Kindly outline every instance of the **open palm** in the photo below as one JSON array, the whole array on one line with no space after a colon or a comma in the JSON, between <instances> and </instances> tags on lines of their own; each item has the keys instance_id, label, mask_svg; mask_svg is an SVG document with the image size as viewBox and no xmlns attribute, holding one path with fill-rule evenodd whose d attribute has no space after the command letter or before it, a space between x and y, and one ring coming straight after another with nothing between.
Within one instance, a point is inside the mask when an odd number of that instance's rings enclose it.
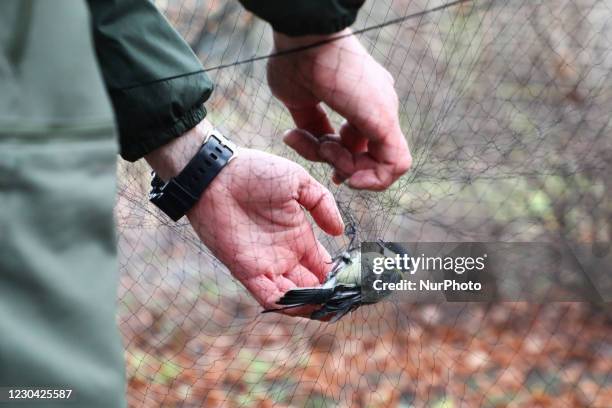
<instances>
[{"instance_id":1,"label":"open palm","mask_svg":"<svg viewBox=\"0 0 612 408\"><path fill-rule=\"evenodd\" d=\"M275 307L275 303L286 291L296 287L317 286L322 282L330 268L330 256L316 238L304 210L309 211L315 222L326 232L333 235L340 235L343 230L343 223L331 193L315 180L298 164L282 158L255 150L243 149L217 177L194 208L188 214L189 220L203 242L213 253L251 293L261 305L267 308Z\"/></svg>"}]
</instances>

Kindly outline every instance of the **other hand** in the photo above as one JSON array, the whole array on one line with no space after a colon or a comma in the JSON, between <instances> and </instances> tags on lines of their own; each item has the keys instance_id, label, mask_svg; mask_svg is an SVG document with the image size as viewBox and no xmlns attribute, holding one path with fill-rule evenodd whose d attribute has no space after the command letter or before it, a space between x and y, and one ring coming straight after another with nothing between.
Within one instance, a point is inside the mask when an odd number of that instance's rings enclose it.
<instances>
[{"instance_id":1,"label":"other hand","mask_svg":"<svg viewBox=\"0 0 612 408\"><path fill-rule=\"evenodd\" d=\"M332 36L349 36L313 48L272 58L268 62L268 82L273 93L289 109L297 128L286 132L284 139L287 144L308 160L328 162L334 169L333 179L337 183L347 180L350 187L359 189L384 190L409 169L412 160L406 141L399 124L398 111L398 98L394 88L394 81L390 73L375 61L355 37L347 29ZM325 40L331 36L289 37L279 33L274 33L275 51L280 52ZM345 118L346 122L336 132L321 104L325 104Z\"/></svg>"}]
</instances>

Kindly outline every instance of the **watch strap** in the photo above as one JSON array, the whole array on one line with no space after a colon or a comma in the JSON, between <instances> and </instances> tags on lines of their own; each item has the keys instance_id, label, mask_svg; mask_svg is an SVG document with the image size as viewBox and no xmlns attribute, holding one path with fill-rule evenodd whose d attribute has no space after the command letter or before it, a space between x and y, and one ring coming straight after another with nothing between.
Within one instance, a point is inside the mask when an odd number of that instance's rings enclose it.
<instances>
[{"instance_id":1,"label":"watch strap","mask_svg":"<svg viewBox=\"0 0 612 408\"><path fill-rule=\"evenodd\" d=\"M173 220L177 221L185 215L197 202L204 191L232 157L236 149L233 145L222 136L212 133L205 141L198 152L179 174L165 183L155 174L152 181L152 189L149 199Z\"/></svg>"}]
</instances>

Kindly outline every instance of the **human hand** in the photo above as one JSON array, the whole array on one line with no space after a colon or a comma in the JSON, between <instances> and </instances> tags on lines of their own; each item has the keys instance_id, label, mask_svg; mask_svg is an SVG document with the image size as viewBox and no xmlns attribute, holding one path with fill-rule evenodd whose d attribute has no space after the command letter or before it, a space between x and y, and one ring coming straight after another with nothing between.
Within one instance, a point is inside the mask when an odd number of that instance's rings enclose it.
<instances>
[{"instance_id":1,"label":"human hand","mask_svg":"<svg viewBox=\"0 0 612 408\"><path fill-rule=\"evenodd\" d=\"M227 164L208 187L198 202L187 214L192 226L202 241L212 252L251 293L264 308L277 308L276 302L287 291L295 287L320 286L331 268L331 257L316 238L304 210L308 211L316 223L326 232L333 235L340 235L343 231L343 222L333 197L329 191L314 179L298 164L276 156L249 149L240 149L235 158ZM178 174L198 151L204 138L213 127L205 120L190 131L147 155L146 159L161 178L165 181ZM308 316L312 310L302 309L286 310L286 314Z\"/></svg>"},{"instance_id":2,"label":"human hand","mask_svg":"<svg viewBox=\"0 0 612 408\"><path fill-rule=\"evenodd\" d=\"M334 36L350 35L344 38L309 49L272 58L268 62L268 82L273 93L289 109L297 128L287 132L283 140L307 160L328 162L334 169L333 179L337 184L347 180L350 187L359 189L384 190L409 169L411 159L406 140L399 125L398 110L398 98L394 88L394 81L390 73L374 60L347 28ZM279 52L325 40L331 36L289 37L279 33L274 33L275 52ZM336 133L320 103L325 104L345 118L345 122Z\"/></svg>"},{"instance_id":3,"label":"human hand","mask_svg":"<svg viewBox=\"0 0 612 408\"><path fill-rule=\"evenodd\" d=\"M319 286L327 275L331 266L331 257L316 238L304 210L309 211L315 222L326 232L333 235L340 235L343 231L343 224L332 194L309 175L302 167L291 161L255 150L243 149L221 172L207 189L198 203L188 213L188 218L201 240L212 252L250 292L265 309L277 308L276 302L287 291L296 287ZM307 315L312 311L303 309L287 311L288 315Z\"/></svg>"}]
</instances>

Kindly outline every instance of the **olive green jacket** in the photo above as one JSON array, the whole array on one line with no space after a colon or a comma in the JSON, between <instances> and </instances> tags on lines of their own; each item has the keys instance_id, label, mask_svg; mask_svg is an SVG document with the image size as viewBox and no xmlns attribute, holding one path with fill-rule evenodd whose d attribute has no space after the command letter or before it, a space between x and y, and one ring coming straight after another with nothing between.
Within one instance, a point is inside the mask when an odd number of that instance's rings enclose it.
<instances>
[{"instance_id":1,"label":"olive green jacket","mask_svg":"<svg viewBox=\"0 0 612 408\"><path fill-rule=\"evenodd\" d=\"M95 45L103 76L115 110L120 136L121 155L131 162L187 131L204 118L206 112L203 104L211 94L213 87L201 64L189 47L150 2L141 0L88 0L92 15L92 22ZM275 29L290 35L321 34L336 32L353 23L363 0L307 0L297 1L275 0L241 0L245 7L271 23Z\"/></svg>"},{"instance_id":2,"label":"olive green jacket","mask_svg":"<svg viewBox=\"0 0 612 408\"><path fill-rule=\"evenodd\" d=\"M100 76L111 99L119 135L121 155L127 160L134 161L193 127L206 115L203 105L212 92L213 84L203 70L203 66L185 42L148 0L87 0L97 62L91 44L92 38L87 29L87 9L78 1L6 0L1 5L0 46L3 52L0 62L0 133L32 135L46 129L82 131L95 130L111 126L113 115L109 107ZM271 23L276 30L292 35L333 33L352 23L363 0L241 0L245 7Z\"/></svg>"},{"instance_id":3,"label":"olive green jacket","mask_svg":"<svg viewBox=\"0 0 612 408\"><path fill-rule=\"evenodd\" d=\"M212 93L212 84L195 54L148 0L1 0L0 5L0 387L35 387L68 388L75 390L76 402L46 401L36 405L24 402L23 406L108 408L126 406L122 349L115 321L115 304L118 275L113 220L117 132L121 155L132 162L195 126L206 114L203 104ZM246 7L271 22L276 29L291 35L334 32L353 22L361 0L244 1ZM143 396L133 395L137 402Z\"/></svg>"}]
</instances>

